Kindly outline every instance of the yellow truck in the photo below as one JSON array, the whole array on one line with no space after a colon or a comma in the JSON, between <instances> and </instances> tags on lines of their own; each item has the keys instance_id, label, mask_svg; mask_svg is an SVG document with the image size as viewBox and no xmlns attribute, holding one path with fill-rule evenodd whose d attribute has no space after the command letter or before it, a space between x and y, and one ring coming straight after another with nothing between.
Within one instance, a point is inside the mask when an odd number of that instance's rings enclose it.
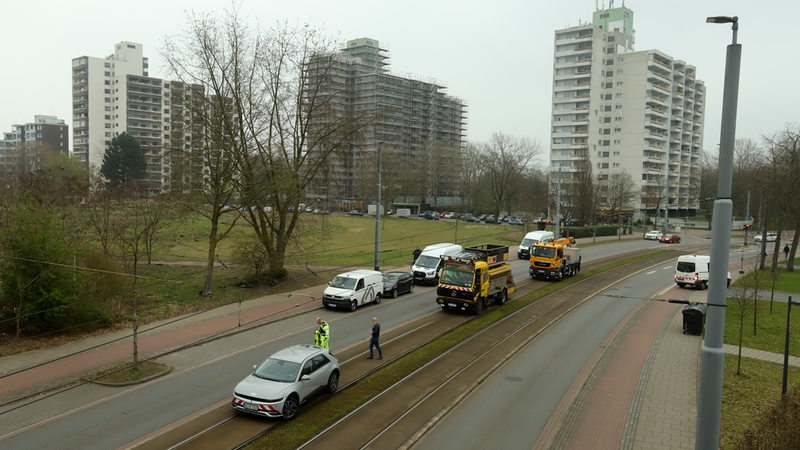
<instances>
[{"instance_id":1,"label":"yellow truck","mask_svg":"<svg viewBox=\"0 0 800 450\"><path fill-rule=\"evenodd\" d=\"M547 243L537 243L531 247L530 265L529 272L532 279L537 279L560 280L564 278L576 275L580 270L581 259L580 250L575 244L575 239L572 237L567 237L554 240Z\"/></svg>"},{"instance_id":2,"label":"yellow truck","mask_svg":"<svg viewBox=\"0 0 800 450\"><path fill-rule=\"evenodd\" d=\"M475 314L482 314L492 303L502 305L508 301L510 295L514 293L516 288L509 263L509 250L507 246L492 244L482 244L476 246L468 247L462 252L456 255L444 257L444 264L441 270L437 290L437 304L445 311L466 311Z\"/></svg>"}]
</instances>

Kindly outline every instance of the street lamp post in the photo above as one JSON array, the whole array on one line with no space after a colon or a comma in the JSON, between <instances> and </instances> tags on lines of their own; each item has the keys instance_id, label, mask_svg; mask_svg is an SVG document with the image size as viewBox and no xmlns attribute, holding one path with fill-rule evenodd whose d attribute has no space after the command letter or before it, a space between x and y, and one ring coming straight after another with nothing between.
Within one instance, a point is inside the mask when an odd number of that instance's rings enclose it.
<instances>
[{"instance_id":1,"label":"street lamp post","mask_svg":"<svg viewBox=\"0 0 800 450\"><path fill-rule=\"evenodd\" d=\"M380 227L381 205L382 197L381 199L382 184L381 171L382 173L381 154L381 147L382 143L378 141L377 152L377 202L375 214L376 219L375 224L374 262L374 271L380 271Z\"/></svg>"},{"instance_id":2,"label":"street lamp post","mask_svg":"<svg viewBox=\"0 0 800 450\"><path fill-rule=\"evenodd\" d=\"M719 448L722 387L724 360L723 338L725 314L728 259L730 239L730 226L732 218L732 174L741 54L741 45L737 43L738 17L715 16L706 18L706 23L732 23L732 43L727 46L722 112L717 197L714 203L712 218L712 232L711 263L707 301L708 305L705 336L701 352L700 382L698 394L698 404L695 449L700 450L714 449Z\"/></svg>"}]
</instances>

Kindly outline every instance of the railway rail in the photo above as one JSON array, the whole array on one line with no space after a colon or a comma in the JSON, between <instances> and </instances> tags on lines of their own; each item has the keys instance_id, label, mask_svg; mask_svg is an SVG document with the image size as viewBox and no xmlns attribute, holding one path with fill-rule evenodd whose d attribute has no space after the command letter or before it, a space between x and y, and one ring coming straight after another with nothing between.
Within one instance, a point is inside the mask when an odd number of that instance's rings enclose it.
<instances>
[{"instance_id":1,"label":"railway rail","mask_svg":"<svg viewBox=\"0 0 800 450\"><path fill-rule=\"evenodd\" d=\"M329 448L332 441L345 448L408 448L441 417L495 370L532 340L597 293L619 282L644 267L660 264L675 257L670 253L660 253L647 257L648 251L630 253L622 257L640 256L644 258L606 271L573 279L561 289L513 312L440 355L324 430L304 444L302 448ZM159 431L133 444L131 448L148 449L199 449L242 448L259 439L267 439L283 422L236 414L225 401L184 422ZM347 389L392 362L451 331L476 316L436 312L421 317L385 334L382 347L391 349L392 359L385 359L382 367L363 361L363 348L351 348L337 352L343 368L339 395L346 395ZM553 282L529 280L519 285L516 297L553 286ZM327 395L314 399L299 414L312 413L313 406L333 397ZM584 273L609 262L607 260L584 264Z\"/></svg>"}]
</instances>

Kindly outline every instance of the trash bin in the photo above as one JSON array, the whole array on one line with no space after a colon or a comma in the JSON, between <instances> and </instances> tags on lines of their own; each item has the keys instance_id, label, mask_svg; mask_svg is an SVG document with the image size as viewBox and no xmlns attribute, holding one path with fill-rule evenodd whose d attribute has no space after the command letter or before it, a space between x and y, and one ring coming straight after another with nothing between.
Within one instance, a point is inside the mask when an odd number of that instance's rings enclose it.
<instances>
[{"instance_id":1,"label":"trash bin","mask_svg":"<svg viewBox=\"0 0 800 450\"><path fill-rule=\"evenodd\" d=\"M705 315L707 307L706 303L691 303L683 308L683 333L686 334L699 335L703 334Z\"/></svg>"}]
</instances>

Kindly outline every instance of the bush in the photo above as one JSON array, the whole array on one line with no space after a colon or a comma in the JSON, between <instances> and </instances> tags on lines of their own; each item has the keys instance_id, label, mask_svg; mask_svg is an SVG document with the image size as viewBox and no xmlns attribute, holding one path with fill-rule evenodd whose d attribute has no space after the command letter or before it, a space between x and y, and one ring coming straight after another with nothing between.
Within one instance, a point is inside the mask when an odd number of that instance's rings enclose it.
<instances>
[{"instance_id":1,"label":"bush","mask_svg":"<svg viewBox=\"0 0 800 450\"><path fill-rule=\"evenodd\" d=\"M746 430L742 438L735 443L735 448L745 450L776 449L800 449L800 393L796 389L786 395L785 399L775 399L765 404L761 411L757 411L754 415L758 417L756 424Z\"/></svg>"}]
</instances>

